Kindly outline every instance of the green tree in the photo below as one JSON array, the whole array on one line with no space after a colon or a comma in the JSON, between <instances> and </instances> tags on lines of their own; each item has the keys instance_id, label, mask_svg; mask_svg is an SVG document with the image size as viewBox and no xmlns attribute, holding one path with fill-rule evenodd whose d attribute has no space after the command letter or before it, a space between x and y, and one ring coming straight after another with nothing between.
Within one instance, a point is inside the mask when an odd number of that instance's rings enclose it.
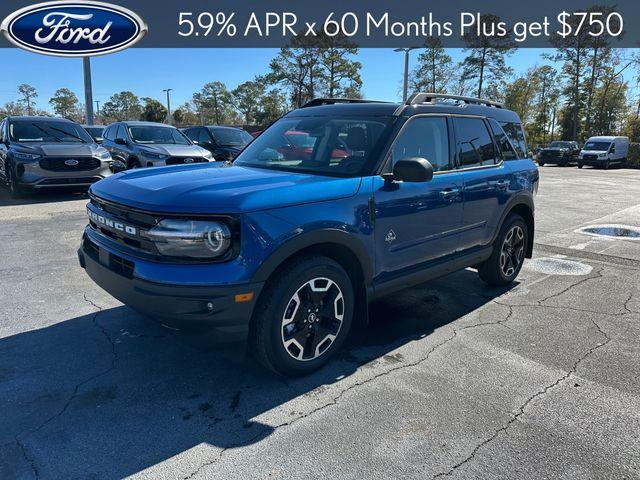
<instances>
[{"instance_id":1,"label":"green tree","mask_svg":"<svg viewBox=\"0 0 640 480\"><path fill-rule=\"evenodd\" d=\"M259 107L255 117L255 123L264 127L265 127L272 123L287 112L287 98L282 92L276 89L272 89L261 97L259 100Z\"/></svg>"},{"instance_id":2,"label":"green tree","mask_svg":"<svg viewBox=\"0 0 640 480\"><path fill-rule=\"evenodd\" d=\"M425 45L425 49L417 58L417 65L412 74L410 80L411 89L415 92L425 92L446 93L452 76L453 64L452 58L448 55L442 45L440 39L436 38L429 38Z\"/></svg>"},{"instance_id":3,"label":"green tree","mask_svg":"<svg viewBox=\"0 0 640 480\"><path fill-rule=\"evenodd\" d=\"M515 44L511 36L495 37L479 35L474 31L464 35L463 39L466 45L464 51L466 55L462 63L462 77L466 80L474 80L477 86L476 91L476 97L482 97L485 85L493 83L494 96L500 86L513 71L506 64L505 58L515 50ZM484 24L497 24L501 18L491 14L483 14L480 21Z\"/></svg>"},{"instance_id":4,"label":"green tree","mask_svg":"<svg viewBox=\"0 0 640 480\"><path fill-rule=\"evenodd\" d=\"M185 125L196 125L201 124L201 120L196 108L191 102L186 102L173 111L172 115L174 120L175 124Z\"/></svg>"},{"instance_id":5,"label":"green tree","mask_svg":"<svg viewBox=\"0 0 640 480\"><path fill-rule=\"evenodd\" d=\"M259 108L259 102L265 91L265 85L259 81L254 80L252 81L247 81L239 85L231 92L231 96L233 104L243 117L245 124L250 124L254 121Z\"/></svg>"},{"instance_id":6,"label":"green tree","mask_svg":"<svg viewBox=\"0 0 640 480\"><path fill-rule=\"evenodd\" d=\"M201 91L194 94L192 100L197 110L204 119L205 123L213 123L217 125L233 122L234 118L233 106L231 94L224 83L217 81L205 84Z\"/></svg>"},{"instance_id":7,"label":"green tree","mask_svg":"<svg viewBox=\"0 0 640 480\"><path fill-rule=\"evenodd\" d=\"M24 115L24 108L20 104L13 102L9 101L4 104L0 109L0 117L3 118L7 116Z\"/></svg>"},{"instance_id":8,"label":"green tree","mask_svg":"<svg viewBox=\"0 0 640 480\"><path fill-rule=\"evenodd\" d=\"M133 93L129 91L124 91L113 95L106 101L102 107L102 116L113 121L136 120L140 118L142 111L139 98Z\"/></svg>"},{"instance_id":9,"label":"green tree","mask_svg":"<svg viewBox=\"0 0 640 480\"><path fill-rule=\"evenodd\" d=\"M22 84L18 86L18 91L22 98L18 99L18 103L23 106L26 111L28 115L32 115L33 111L33 107L34 99L38 97L37 91L34 87L27 84Z\"/></svg>"},{"instance_id":10,"label":"green tree","mask_svg":"<svg viewBox=\"0 0 640 480\"><path fill-rule=\"evenodd\" d=\"M323 35L318 39L319 47L320 67L324 70L321 76L323 94L325 94L330 98L340 97L355 98L360 98L360 92L362 85L362 80L360 76L360 71L362 67L361 63L353 58L358 55L359 50L356 45L348 41L346 37L340 35L333 37Z\"/></svg>"},{"instance_id":11,"label":"green tree","mask_svg":"<svg viewBox=\"0 0 640 480\"><path fill-rule=\"evenodd\" d=\"M75 121L81 120L82 114L79 107L79 102L76 94L67 88L61 88L56 91L49 101L55 114L68 119Z\"/></svg>"},{"instance_id":12,"label":"green tree","mask_svg":"<svg viewBox=\"0 0 640 480\"><path fill-rule=\"evenodd\" d=\"M167 117L167 110L162 103L152 98L148 97L144 97L141 99L144 103L140 117L141 120L153 122L164 122Z\"/></svg>"}]
</instances>

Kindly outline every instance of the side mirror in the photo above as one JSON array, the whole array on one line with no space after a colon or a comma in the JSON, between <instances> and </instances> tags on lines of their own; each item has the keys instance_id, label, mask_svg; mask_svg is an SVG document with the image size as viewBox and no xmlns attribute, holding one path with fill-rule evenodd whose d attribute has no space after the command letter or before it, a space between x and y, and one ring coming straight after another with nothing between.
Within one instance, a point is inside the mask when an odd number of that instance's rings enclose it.
<instances>
[{"instance_id":1,"label":"side mirror","mask_svg":"<svg viewBox=\"0 0 640 480\"><path fill-rule=\"evenodd\" d=\"M119 145L127 145L127 141L123 138L119 137L115 139L115 143Z\"/></svg>"},{"instance_id":2,"label":"side mirror","mask_svg":"<svg viewBox=\"0 0 640 480\"><path fill-rule=\"evenodd\" d=\"M393 180L418 183L430 181L433 177L433 167L427 159L419 157L407 157L396 162L393 168L393 173L384 175L383 178Z\"/></svg>"},{"instance_id":3,"label":"side mirror","mask_svg":"<svg viewBox=\"0 0 640 480\"><path fill-rule=\"evenodd\" d=\"M103 138L101 137L97 137L96 136L95 141L98 144L102 144L103 142Z\"/></svg>"}]
</instances>

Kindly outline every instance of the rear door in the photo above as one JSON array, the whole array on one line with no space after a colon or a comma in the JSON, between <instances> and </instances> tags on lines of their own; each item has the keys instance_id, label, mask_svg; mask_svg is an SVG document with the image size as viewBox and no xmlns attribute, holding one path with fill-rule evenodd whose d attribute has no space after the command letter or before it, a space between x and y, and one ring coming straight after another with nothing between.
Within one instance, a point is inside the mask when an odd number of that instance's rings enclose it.
<instances>
[{"instance_id":1,"label":"rear door","mask_svg":"<svg viewBox=\"0 0 640 480\"><path fill-rule=\"evenodd\" d=\"M478 117L464 117L460 116L453 119L456 135L456 153L458 160L458 167L463 183L463 230L460 236L460 249L464 250L490 243L500 220L502 209L509 197L509 171L503 163L501 154L490 132L489 124L485 119Z\"/></svg>"},{"instance_id":2,"label":"rear door","mask_svg":"<svg viewBox=\"0 0 640 480\"><path fill-rule=\"evenodd\" d=\"M392 146L387 166L389 172L398 160L409 157L422 157L430 161L434 168L434 176L431 181L418 183L384 181L381 177L374 177L373 182L376 211L375 231L377 274L389 274L400 273L407 268L454 253L458 247L462 215L461 192L462 188L461 175L455 170L452 160L450 120L445 116L417 116L408 120Z\"/></svg>"}]
</instances>

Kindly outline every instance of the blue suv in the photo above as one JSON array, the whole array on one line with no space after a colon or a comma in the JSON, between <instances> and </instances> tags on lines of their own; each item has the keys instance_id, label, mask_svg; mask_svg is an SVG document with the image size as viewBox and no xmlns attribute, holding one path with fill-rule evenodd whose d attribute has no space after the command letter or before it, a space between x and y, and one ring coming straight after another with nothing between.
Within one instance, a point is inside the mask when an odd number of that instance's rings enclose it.
<instances>
[{"instance_id":1,"label":"blue suv","mask_svg":"<svg viewBox=\"0 0 640 480\"><path fill-rule=\"evenodd\" d=\"M242 151L233 164L197 164L122 172L91 186L88 221L78 253L81 265L96 283L128 306L171 327L193 330L214 330L220 339L249 339L249 349L265 367L285 375L303 375L320 367L341 347L355 317L366 318L367 305L374 299L466 267L476 267L482 280L501 287L513 281L532 252L534 229L534 198L540 177L528 154L519 117L499 104L474 98L422 93L401 104L344 99L317 99L279 119ZM290 132L308 136L309 149L301 149L296 158L283 152L283 138Z\"/></svg>"}]
</instances>

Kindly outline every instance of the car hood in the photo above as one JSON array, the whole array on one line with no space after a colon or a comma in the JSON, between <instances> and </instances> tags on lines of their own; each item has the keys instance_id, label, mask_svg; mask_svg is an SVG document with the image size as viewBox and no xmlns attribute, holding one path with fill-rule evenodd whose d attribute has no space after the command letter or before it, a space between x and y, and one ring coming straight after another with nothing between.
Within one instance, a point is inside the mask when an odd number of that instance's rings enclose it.
<instances>
[{"instance_id":1,"label":"car hood","mask_svg":"<svg viewBox=\"0 0 640 480\"><path fill-rule=\"evenodd\" d=\"M570 150L568 148L560 147L547 147L549 148L544 148L540 151L545 152L566 152Z\"/></svg>"},{"instance_id":2,"label":"car hood","mask_svg":"<svg viewBox=\"0 0 640 480\"><path fill-rule=\"evenodd\" d=\"M322 201L329 201L356 195L362 178L339 178L239 166L222 166L212 163L192 165L131 170L114 175L93 185L90 189L92 193L106 200L144 210L162 213L185 213L208 214L249 212Z\"/></svg>"},{"instance_id":3,"label":"car hood","mask_svg":"<svg viewBox=\"0 0 640 480\"><path fill-rule=\"evenodd\" d=\"M602 154L606 154L609 152L605 150L604 151L600 150L599 151L591 150L581 150L580 154L584 155L587 154L597 155Z\"/></svg>"},{"instance_id":4,"label":"car hood","mask_svg":"<svg viewBox=\"0 0 640 480\"><path fill-rule=\"evenodd\" d=\"M138 144L137 147L141 152L148 151L158 154L179 157L195 156L200 157L204 156L207 151L203 148L196 145L161 144L148 144L142 145Z\"/></svg>"},{"instance_id":5,"label":"car hood","mask_svg":"<svg viewBox=\"0 0 640 480\"><path fill-rule=\"evenodd\" d=\"M36 144L18 143L12 144L12 147L20 151L39 155L50 156L93 156L100 150L103 148L96 144L64 143L52 142L54 143L40 143Z\"/></svg>"}]
</instances>

